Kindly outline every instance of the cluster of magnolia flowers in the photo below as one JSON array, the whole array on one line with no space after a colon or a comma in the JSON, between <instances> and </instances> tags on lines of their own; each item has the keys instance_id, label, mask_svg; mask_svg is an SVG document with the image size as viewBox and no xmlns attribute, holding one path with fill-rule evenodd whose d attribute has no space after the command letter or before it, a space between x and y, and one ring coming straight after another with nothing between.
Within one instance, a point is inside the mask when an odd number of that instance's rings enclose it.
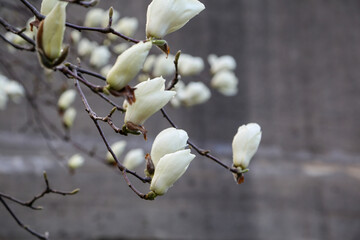
<instances>
[{"instance_id":1,"label":"cluster of magnolia flowers","mask_svg":"<svg viewBox=\"0 0 360 240\"><path fill-rule=\"evenodd\" d=\"M115 35L109 34L105 44L101 46L81 36L79 32L71 32L71 38L73 42L78 44L77 52L81 57L88 58L91 65L101 70L106 79L106 86L101 90L105 93L116 96L120 91L129 90L133 96L124 100L123 105L125 111L123 131L134 134L147 133L143 126L147 119L170 102L174 106L191 106L205 102L211 97L211 92L203 82L199 81L186 84L181 80L180 76L198 76L203 70L205 65L203 59L187 54L177 55L177 65L173 64L176 57L171 55L164 37L182 27L191 19L204 10L205 6L199 0L152 0L147 9L146 34L146 40L137 43L130 47L126 44L118 44L110 49L111 42L115 39ZM143 149L133 149L124 157L123 165L129 169L134 169L140 165L146 160L145 174L152 179L148 198L153 199L158 195L162 195L184 174L190 163L195 157L187 147L188 135L184 130L169 128L159 133L153 143L150 154L145 155ZM68 47L63 47L66 17L66 7L68 3L55 0L42 0L41 13L46 16L44 20L40 22L36 35L37 48L39 59L44 67L53 69L64 61L68 52ZM238 169L238 173L246 172L251 159L257 150L261 139L261 128L256 122L239 127L232 143L233 159L233 167ZM236 63L233 57L209 55L208 60L212 77L211 86L227 96L232 96L236 94L238 81L234 73ZM90 27L107 27L110 17L114 23L113 28L117 31L128 36L133 36L139 24L135 18L120 18L120 14L111 8L109 15L105 10L97 8L88 12L84 25ZM76 91L71 89L64 92L58 100L58 110L62 117L63 125L67 128L72 127L77 111L71 106L76 96ZM68 166L73 170L84 164L84 158L77 153L69 159ZM165 77L173 75L179 73L177 85L170 89L165 89ZM117 158L124 152L126 141L120 141L111 146L112 150ZM154 45L165 51L167 55L149 55L150 51ZM119 54L114 64L108 65L112 53L109 49ZM140 82L132 88L127 85L138 76ZM108 153L105 159L110 163L116 162L112 154Z\"/></svg>"},{"instance_id":2,"label":"cluster of magnolia flowers","mask_svg":"<svg viewBox=\"0 0 360 240\"><path fill-rule=\"evenodd\" d=\"M20 102L22 97L24 97L25 93L25 91L22 85L16 81L8 79L7 77L1 74L0 75L0 110L5 110L9 99L11 99L14 103L18 103Z\"/></svg>"}]
</instances>

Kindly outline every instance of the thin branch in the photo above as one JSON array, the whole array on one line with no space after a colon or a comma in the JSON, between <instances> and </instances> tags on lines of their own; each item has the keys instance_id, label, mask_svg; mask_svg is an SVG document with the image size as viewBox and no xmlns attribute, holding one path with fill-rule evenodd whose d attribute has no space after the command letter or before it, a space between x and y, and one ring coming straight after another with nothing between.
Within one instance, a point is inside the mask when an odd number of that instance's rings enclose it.
<instances>
[{"instance_id":1,"label":"thin branch","mask_svg":"<svg viewBox=\"0 0 360 240\"><path fill-rule=\"evenodd\" d=\"M10 24L1 17L0 18L0 24L8 31L20 36L22 38L27 42L33 46L35 46L36 45L34 40L30 38L22 32L24 31L22 30L20 30Z\"/></svg>"},{"instance_id":2,"label":"thin branch","mask_svg":"<svg viewBox=\"0 0 360 240\"><path fill-rule=\"evenodd\" d=\"M238 170L234 168L230 167L223 163L217 158L215 156L211 155L209 150L204 150L195 145L194 143L189 140L187 142L192 148L196 150L197 153L208 158L212 160L224 168L228 170L233 173L238 173ZM161 110L161 114L162 113L164 118L169 122L172 127L177 128L178 128L174 122L171 119L164 109L163 107Z\"/></svg>"},{"instance_id":3,"label":"thin branch","mask_svg":"<svg viewBox=\"0 0 360 240\"><path fill-rule=\"evenodd\" d=\"M3 197L4 196L0 195L0 201L13 218L17 223L17 224L31 234L39 239L46 240L48 239L48 237L46 233L43 235L39 233L38 233L30 228L30 227L25 225L16 215L3 199Z\"/></svg>"},{"instance_id":4,"label":"thin branch","mask_svg":"<svg viewBox=\"0 0 360 240\"><path fill-rule=\"evenodd\" d=\"M140 42L140 40L134 39L124 35L119 32L115 31L112 27L109 26L104 28L94 27L88 27L77 25L70 23L66 22L65 25L71 28L75 29L79 31L89 31L98 32L106 34L111 33L129 42L138 43ZM26 7L30 9L30 10L35 16L38 20L42 20L46 17L40 13L35 7L26 0L20 0Z\"/></svg>"},{"instance_id":5,"label":"thin branch","mask_svg":"<svg viewBox=\"0 0 360 240\"><path fill-rule=\"evenodd\" d=\"M35 51L35 47L34 46L28 47L26 47L19 45L13 43L7 39L6 38L6 37L1 34L0 33L0 38L2 39L13 47L19 50L29 51L33 52L31 51Z\"/></svg>"}]
</instances>

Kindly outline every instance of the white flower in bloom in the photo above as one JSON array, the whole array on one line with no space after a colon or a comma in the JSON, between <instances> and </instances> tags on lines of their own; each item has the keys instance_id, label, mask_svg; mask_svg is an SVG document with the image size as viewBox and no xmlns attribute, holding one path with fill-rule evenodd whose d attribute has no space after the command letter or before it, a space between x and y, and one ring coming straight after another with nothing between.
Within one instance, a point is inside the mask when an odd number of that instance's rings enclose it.
<instances>
[{"instance_id":1,"label":"white flower in bloom","mask_svg":"<svg viewBox=\"0 0 360 240\"><path fill-rule=\"evenodd\" d=\"M122 43L115 45L113 48L114 53L119 54L123 53L123 52L129 48L129 44L127 43Z\"/></svg>"},{"instance_id":2,"label":"white flower in bloom","mask_svg":"<svg viewBox=\"0 0 360 240\"><path fill-rule=\"evenodd\" d=\"M84 56L88 55L96 48L98 44L94 41L89 41L88 39L84 38L80 40L78 46L78 53L80 56Z\"/></svg>"},{"instance_id":3,"label":"white flower in bloom","mask_svg":"<svg viewBox=\"0 0 360 240\"><path fill-rule=\"evenodd\" d=\"M181 55L178 62L178 68L180 75L185 76L197 75L198 74L204 69L204 62L202 58L200 57L194 57L190 55L186 54L181 54Z\"/></svg>"},{"instance_id":4,"label":"white flower in bloom","mask_svg":"<svg viewBox=\"0 0 360 240\"><path fill-rule=\"evenodd\" d=\"M103 76L107 76L107 75L111 69L113 67L110 65L105 65L107 66L102 67L100 71L101 75Z\"/></svg>"},{"instance_id":5,"label":"white flower in bloom","mask_svg":"<svg viewBox=\"0 0 360 240\"><path fill-rule=\"evenodd\" d=\"M135 33L137 30L138 26L138 22L137 18L133 17L123 17L125 18L121 18L114 27L115 31L120 32L120 33L126 35L124 36L132 37ZM119 37L113 34L108 34L109 38L113 40L117 38Z\"/></svg>"},{"instance_id":6,"label":"white flower in bloom","mask_svg":"<svg viewBox=\"0 0 360 240\"><path fill-rule=\"evenodd\" d=\"M62 110L64 110L68 108L74 101L76 97L76 90L72 89L69 89L67 90L61 94L58 100L58 108Z\"/></svg>"},{"instance_id":7,"label":"white flower in bloom","mask_svg":"<svg viewBox=\"0 0 360 240\"><path fill-rule=\"evenodd\" d=\"M85 17L85 20L84 25L87 27L97 27L101 26L107 13L106 11L100 8L91 8L87 13Z\"/></svg>"},{"instance_id":8,"label":"white flower in bloom","mask_svg":"<svg viewBox=\"0 0 360 240\"><path fill-rule=\"evenodd\" d=\"M204 83L200 82L190 82L184 89L184 90L178 92L178 98L187 106L191 106L204 103L205 102L210 99L211 95L211 93L207 86Z\"/></svg>"},{"instance_id":9,"label":"white flower in bloom","mask_svg":"<svg viewBox=\"0 0 360 240\"><path fill-rule=\"evenodd\" d=\"M238 79L237 78L233 72L228 70L222 70L214 75L211 81L211 86L216 89L223 94L227 96L235 96L238 90L237 87L238 83Z\"/></svg>"},{"instance_id":10,"label":"white flower in bloom","mask_svg":"<svg viewBox=\"0 0 360 240\"><path fill-rule=\"evenodd\" d=\"M118 159L124 151L127 143L123 140L116 142L110 146L113 152ZM107 152L106 157L107 162L111 163L115 163L115 159L113 157L110 152Z\"/></svg>"},{"instance_id":11,"label":"white flower in bloom","mask_svg":"<svg viewBox=\"0 0 360 240\"><path fill-rule=\"evenodd\" d=\"M40 10L41 14L46 15L50 13L50 12L55 6L58 2L58 0L43 0L41 4L41 8Z\"/></svg>"},{"instance_id":12,"label":"white flower in bloom","mask_svg":"<svg viewBox=\"0 0 360 240\"><path fill-rule=\"evenodd\" d=\"M75 30L73 30L70 35L72 42L76 44L77 43L80 41L81 37L81 33L79 31Z\"/></svg>"},{"instance_id":13,"label":"white flower in bloom","mask_svg":"<svg viewBox=\"0 0 360 240\"><path fill-rule=\"evenodd\" d=\"M134 94L135 94L136 101L130 105L128 105L126 109L125 118L124 123L131 122L138 125L142 125L148 118L167 104L170 100L176 93L175 91L165 91L165 80L161 77L157 77L159 78L150 79L146 81L142 82L135 86Z\"/></svg>"},{"instance_id":14,"label":"white flower in bloom","mask_svg":"<svg viewBox=\"0 0 360 240\"><path fill-rule=\"evenodd\" d=\"M160 132L156 137L152 145L151 154L150 152L151 158L155 167L161 158L165 155L169 153L173 153L177 151L182 150L187 146L188 134L183 130L170 127Z\"/></svg>"},{"instance_id":15,"label":"white flower in bloom","mask_svg":"<svg viewBox=\"0 0 360 240\"><path fill-rule=\"evenodd\" d=\"M125 157L124 160L123 164L127 169L132 170L133 170L140 165L145 161L145 156L144 151L140 148L136 149L133 149L128 152Z\"/></svg>"},{"instance_id":16,"label":"white flower in bloom","mask_svg":"<svg viewBox=\"0 0 360 240\"><path fill-rule=\"evenodd\" d=\"M115 90L120 90L123 88L139 73L152 46L152 44L149 40L149 42L140 42L134 45L118 56L116 62L111 69L108 74L106 80L110 87Z\"/></svg>"},{"instance_id":17,"label":"white flower in bloom","mask_svg":"<svg viewBox=\"0 0 360 240\"><path fill-rule=\"evenodd\" d=\"M230 55L226 55L219 57L213 54L212 54L208 56L208 61L211 66L210 72L214 74L222 70L234 70L236 67L236 63L235 59L231 56Z\"/></svg>"},{"instance_id":18,"label":"white flower in bloom","mask_svg":"<svg viewBox=\"0 0 360 240\"><path fill-rule=\"evenodd\" d=\"M255 123L248 123L250 124L239 126L237 133L234 137L232 144L233 158L233 162L234 166L243 169L247 168L251 159L256 152L260 143L262 134L261 129L259 125Z\"/></svg>"},{"instance_id":19,"label":"white flower in bloom","mask_svg":"<svg viewBox=\"0 0 360 240\"><path fill-rule=\"evenodd\" d=\"M153 55L149 55L145 61L144 64L142 71L143 69L143 72L150 73L154 66L155 62L157 58L157 56Z\"/></svg>"},{"instance_id":20,"label":"white flower in bloom","mask_svg":"<svg viewBox=\"0 0 360 240\"><path fill-rule=\"evenodd\" d=\"M177 30L184 26L187 22L201 12L205 7L200 1L196 0L153 0L149 5L147 11L146 33L147 37L163 38L164 36Z\"/></svg>"},{"instance_id":21,"label":"white flower in bloom","mask_svg":"<svg viewBox=\"0 0 360 240\"><path fill-rule=\"evenodd\" d=\"M181 150L174 153L167 154L160 159L155 169L154 175L151 182L150 189L153 192L158 195L162 195L166 193L171 186L184 174L188 167L190 163L196 156L190 153L190 149L185 150Z\"/></svg>"},{"instance_id":22,"label":"white flower in bloom","mask_svg":"<svg viewBox=\"0 0 360 240\"><path fill-rule=\"evenodd\" d=\"M111 56L111 52L109 51L108 47L104 46L99 46L93 50L90 59L90 64L95 67L97 68L101 68L103 66L107 64Z\"/></svg>"},{"instance_id":23,"label":"white flower in bloom","mask_svg":"<svg viewBox=\"0 0 360 240\"><path fill-rule=\"evenodd\" d=\"M155 62L154 64L153 75L156 76L169 76L174 74L175 73L174 56L169 54L167 57L163 54L162 54L157 57Z\"/></svg>"},{"instance_id":24,"label":"white flower in bloom","mask_svg":"<svg viewBox=\"0 0 360 240\"><path fill-rule=\"evenodd\" d=\"M46 17L44 20L43 26L42 41L42 45L44 52L48 59L52 60L57 59L60 55L62 51L62 47L64 35L65 28L66 12L66 7L68 3L64 2L58 2L55 6Z\"/></svg>"},{"instance_id":25,"label":"white flower in bloom","mask_svg":"<svg viewBox=\"0 0 360 240\"><path fill-rule=\"evenodd\" d=\"M25 91L23 86L19 83L16 81L9 80L3 87L3 89L13 102L18 103L20 102L21 98L25 95Z\"/></svg>"},{"instance_id":26,"label":"white flower in bloom","mask_svg":"<svg viewBox=\"0 0 360 240\"><path fill-rule=\"evenodd\" d=\"M74 170L82 166L83 165L85 160L84 159L80 154L76 154L74 155L70 158L68 160L68 167L72 170Z\"/></svg>"},{"instance_id":27,"label":"white flower in bloom","mask_svg":"<svg viewBox=\"0 0 360 240\"><path fill-rule=\"evenodd\" d=\"M70 128L72 127L77 114L77 112L75 108L71 107L69 109L68 107L64 113L63 118L63 120L62 118L63 123L66 128Z\"/></svg>"}]
</instances>

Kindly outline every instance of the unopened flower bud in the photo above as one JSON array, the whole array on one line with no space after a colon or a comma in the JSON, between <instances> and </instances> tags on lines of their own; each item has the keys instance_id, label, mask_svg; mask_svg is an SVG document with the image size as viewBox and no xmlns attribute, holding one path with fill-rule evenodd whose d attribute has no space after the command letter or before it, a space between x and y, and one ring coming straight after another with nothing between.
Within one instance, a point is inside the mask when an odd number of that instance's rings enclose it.
<instances>
[{"instance_id":1,"label":"unopened flower bud","mask_svg":"<svg viewBox=\"0 0 360 240\"><path fill-rule=\"evenodd\" d=\"M125 157L124 160L123 164L127 169L132 170L133 170L140 165L145 161L145 156L144 151L140 148L136 149L133 149L128 152Z\"/></svg>"},{"instance_id":2,"label":"unopened flower bud","mask_svg":"<svg viewBox=\"0 0 360 240\"><path fill-rule=\"evenodd\" d=\"M149 42L140 42L125 51L117 58L116 62L111 69L108 74L106 80L110 88L116 90L120 90L123 88L139 73L152 46L152 44L149 40Z\"/></svg>"},{"instance_id":3,"label":"unopened flower bud","mask_svg":"<svg viewBox=\"0 0 360 240\"><path fill-rule=\"evenodd\" d=\"M175 94L175 91L165 91L165 79L160 77L158 78L150 79L146 81L142 82L135 86L134 94L136 99L136 101L130 105L128 103L126 110L124 123L130 122L134 124L141 125L152 115L166 105Z\"/></svg>"},{"instance_id":4,"label":"unopened flower bud","mask_svg":"<svg viewBox=\"0 0 360 240\"><path fill-rule=\"evenodd\" d=\"M190 163L196 156L190 153L190 148L185 150L181 150L174 153L167 154L161 158L156 166L155 170L154 175L151 182L150 189L153 192L158 195L162 195L166 193L171 186L184 174L188 167Z\"/></svg>"},{"instance_id":5,"label":"unopened flower bud","mask_svg":"<svg viewBox=\"0 0 360 240\"><path fill-rule=\"evenodd\" d=\"M68 163L68 167L72 170L74 170L82 166L83 165L85 160L84 159L80 154L77 154L73 155L70 159L69 157Z\"/></svg>"},{"instance_id":6,"label":"unopened flower bud","mask_svg":"<svg viewBox=\"0 0 360 240\"><path fill-rule=\"evenodd\" d=\"M111 148L116 157L119 158L121 156L125 149L127 142L123 140L116 142L110 146L112 147ZM107 162L110 163L115 163L115 160L110 152L107 152L106 157Z\"/></svg>"},{"instance_id":7,"label":"unopened flower bud","mask_svg":"<svg viewBox=\"0 0 360 240\"><path fill-rule=\"evenodd\" d=\"M155 168L157 164L162 157L167 154L170 153L185 149L187 145L188 135L185 130L177 129L172 127L164 130L159 133L156 137L153 143L151 151L151 158L155 166Z\"/></svg>"},{"instance_id":8,"label":"unopened flower bud","mask_svg":"<svg viewBox=\"0 0 360 240\"><path fill-rule=\"evenodd\" d=\"M40 10L41 14L46 15L48 15L50 12L55 6L59 1L57 0L43 0L41 4L41 6Z\"/></svg>"},{"instance_id":9,"label":"unopened flower bud","mask_svg":"<svg viewBox=\"0 0 360 240\"><path fill-rule=\"evenodd\" d=\"M43 26L42 37L42 46L44 53L48 59L52 61L60 57L62 51L62 47L64 35L65 27L66 13L65 9L68 3L59 1L55 6L49 13L44 20Z\"/></svg>"},{"instance_id":10,"label":"unopened flower bud","mask_svg":"<svg viewBox=\"0 0 360 240\"><path fill-rule=\"evenodd\" d=\"M72 89L69 89L67 90L61 94L58 100L58 108L61 110L65 110L70 107L70 106L74 101L76 97L76 90Z\"/></svg>"},{"instance_id":11,"label":"unopened flower bud","mask_svg":"<svg viewBox=\"0 0 360 240\"><path fill-rule=\"evenodd\" d=\"M67 128L71 128L72 127L77 114L76 109L72 107L69 108L68 107L64 113L62 121L63 121L63 125Z\"/></svg>"},{"instance_id":12,"label":"unopened flower bud","mask_svg":"<svg viewBox=\"0 0 360 240\"><path fill-rule=\"evenodd\" d=\"M226 96L235 96L238 90L237 87L238 83L238 79L237 78L233 72L228 70L223 70L215 74L211 81L211 86L216 89L221 93L225 95Z\"/></svg>"},{"instance_id":13,"label":"unopened flower bud","mask_svg":"<svg viewBox=\"0 0 360 240\"><path fill-rule=\"evenodd\" d=\"M234 137L232 144L233 157L233 161L234 167L240 168L244 170L248 167L251 159L256 152L260 143L262 134L261 129L259 125L255 123L248 123L250 124L239 126L237 133Z\"/></svg>"},{"instance_id":14,"label":"unopened flower bud","mask_svg":"<svg viewBox=\"0 0 360 240\"><path fill-rule=\"evenodd\" d=\"M187 22L201 12L205 7L200 1L196 0L153 0L149 5L147 11L146 34L148 38L152 37L157 38L162 38L166 35L179 29L184 26Z\"/></svg>"}]
</instances>

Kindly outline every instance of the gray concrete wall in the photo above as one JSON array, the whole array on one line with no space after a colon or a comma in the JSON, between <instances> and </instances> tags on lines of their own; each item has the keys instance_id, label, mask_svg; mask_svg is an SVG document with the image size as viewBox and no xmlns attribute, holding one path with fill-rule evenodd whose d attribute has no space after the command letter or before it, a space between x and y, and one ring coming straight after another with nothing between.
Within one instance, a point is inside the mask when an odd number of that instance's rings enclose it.
<instances>
[{"instance_id":1,"label":"gray concrete wall","mask_svg":"<svg viewBox=\"0 0 360 240\"><path fill-rule=\"evenodd\" d=\"M80 195L71 197L51 196L40 202L47 209L37 213L11 204L24 221L40 231L49 231L53 239L291 239L360 239L359 183L360 179L360 96L359 66L360 62L360 2L355 0L337 1L226 0L218 1L203 1L207 9L182 29L167 38L174 52L178 49L206 58L210 53L234 55L238 63L236 73L240 80L239 93L236 97L226 98L213 91L213 97L208 104L178 111L168 108L170 115L177 120L178 125L189 131L192 138L203 147L213 149L213 153L230 163L231 155L230 143L238 126L247 122L258 122L263 128L263 142L253 162L245 183L239 186L235 185L230 174L206 159L197 157L186 175L163 197L153 202L144 202L133 195L119 175L89 159L85 167L72 177L57 163L39 134L32 131L18 132L25 120L26 106L9 105L8 109L0 114L0 190L26 200L42 188L41 171L47 170L51 181L57 188L66 190L81 187ZM97 145L100 154L105 151L86 113L80 113L72 136L89 146ZM139 16L140 25L145 24L145 14L148 1L106 1L100 3L103 8L112 5L124 15ZM6 211L0 207L0 239L29 239L29 235L17 227ZM161 130L169 125L159 113L147 122L150 140L144 145L148 151L152 138ZM4 44L0 43L0 72L13 73L8 64L17 56L8 56ZM78 24L85 10L78 7L71 7L69 17ZM22 10L13 15L1 8L0 13L2 17L27 19L30 15ZM28 69L15 68L16 75L25 79L30 76ZM70 147L55 142L64 155L75 153ZM143 146L143 141L136 137L130 137L130 146ZM55 123L59 122L53 110L48 113ZM36 61L36 57L25 53L28 62ZM108 128L106 132L112 140L118 139ZM204 73L201 80L210 82L209 74ZM135 37L142 38L143 28ZM96 33L88 36L101 40ZM89 99L102 112L96 104L96 98ZM144 192L148 187L137 184ZM56 79L62 81L62 75L56 75Z\"/></svg>"}]
</instances>

